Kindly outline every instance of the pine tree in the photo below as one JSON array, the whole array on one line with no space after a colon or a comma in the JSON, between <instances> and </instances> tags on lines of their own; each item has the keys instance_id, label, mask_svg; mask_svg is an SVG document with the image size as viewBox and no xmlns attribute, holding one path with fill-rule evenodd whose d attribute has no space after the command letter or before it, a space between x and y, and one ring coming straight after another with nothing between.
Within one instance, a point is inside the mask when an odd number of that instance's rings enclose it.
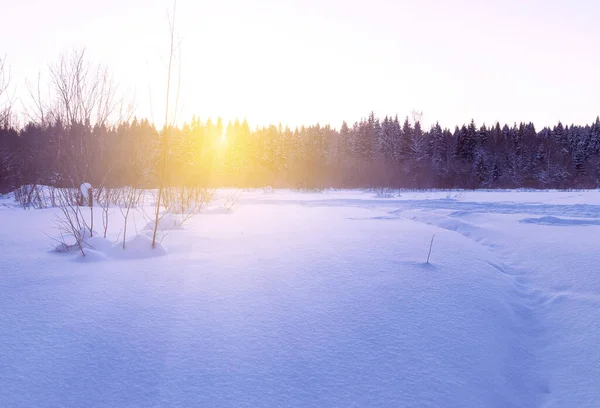
<instances>
[{"instance_id":1,"label":"pine tree","mask_svg":"<svg viewBox=\"0 0 600 408\"><path fill-rule=\"evenodd\" d=\"M390 125L391 129L392 151L392 158L395 163L400 163L402 156L402 143L403 139L401 126L397 114L393 121Z\"/></svg>"},{"instance_id":2,"label":"pine tree","mask_svg":"<svg viewBox=\"0 0 600 408\"><path fill-rule=\"evenodd\" d=\"M589 150L591 156L595 156L600 154L600 117L597 117L595 122L593 124L590 129L590 133Z\"/></svg>"},{"instance_id":3,"label":"pine tree","mask_svg":"<svg viewBox=\"0 0 600 408\"><path fill-rule=\"evenodd\" d=\"M428 146L426 134L422 131L420 123L416 122L410 138L410 156L413 161L418 168L422 167L427 158Z\"/></svg>"},{"instance_id":4,"label":"pine tree","mask_svg":"<svg viewBox=\"0 0 600 408\"><path fill-rule=\"evenodd\" d=\"M445 165L446 141L442 130L438 122L429 130L429 155L431 159L431 167L433 175L433 179L439 181L445 177Z\"/></svg>"},{"instance_id":5,"label":"pine tree","mask_svg":"<svg viewBox=\"0 0 600 408\"><path fill-rule=\"evenodd\" d=\"M400 147L400 156L402 159L406 159L410 158L410 154L411 150L410 146L410 142L412 138L413 128L409 121L408 117L406 117L402 128L401 137L402 141Z\"/></svg>"},{"instance_id":6,"label":"pine tree","mask_svg":"<svg viewBox=\"0 0 600 408\"><path fill-rule=\"evenodd\" d=\"M389 163L394 160L394 125L393 121L386 116L382 124L381 128L382 128L380 141L379 144L379 154L383 159Z\"/></svg>"}]
</instances>

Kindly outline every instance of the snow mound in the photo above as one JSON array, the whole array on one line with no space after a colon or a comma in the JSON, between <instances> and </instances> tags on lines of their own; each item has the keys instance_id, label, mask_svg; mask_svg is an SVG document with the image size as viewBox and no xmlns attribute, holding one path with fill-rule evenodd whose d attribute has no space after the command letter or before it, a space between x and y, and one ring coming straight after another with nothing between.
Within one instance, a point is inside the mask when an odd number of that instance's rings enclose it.
<instances>
[{"instance_id":1,"label":"snow mound","mask_svg":"<svg viewBox=\"0 0 600 408\"><path fill-rule=\"evenodd\" d=\"M105 238L100 237L96 231L93 231L93 237L88 228L82 228L78 234L83 238L83 246L93 250L98 250L103 252L111 248L113 244ZM79 247L75 241L73 244L68 244L64 242L57 244L51 252L60 253L68 253L70 254L79 252Z\"/></svg>"},{"instance_id":2,"label":"snow mound","mask_svg":"<svg viewBox=\"0 0 600 408\"><path fill-rule=\"evenodd\" d=\"M143 229L141 232L141 234L151 238L153 237L153 229Z\"/></svg>"},{"instance_id":3,"label":"snow mound","mask_svg":"<svg viewBox=\"0 0 600 408\"><path fill-rule=\"evenodd\" d=\"M78 262L87 263L94 262L98 262L107 260L107 256L103 253L99 251L87 248L84 248L83 251L84 254L79 253L79 255L74 259Z\"/></svg>"},{"instance_id":4,"label":"snow mound","mask_svg":"<svg viewBox=\"0 0 600 408\"><path fill-rule=\"evenodd\" d=\"M167 253L166 249L157 241L155 248L152 248L152 239L146 235L140 234L125 242L125 249L123 249L122 243L114 245L109 251L110 256L119 259L142 259L166 255Z\"/></svg>"},{"instance_id":5,"label":"snow mound","mask_svg":"<svg viewBox=\"0 0 600 408\"><path fill-rule=\"evenodd\" d=\"M88 239L98 235L100 235L94 230L93 229L91 233L89 229L90 228L85 227L82 227L79 232L79 236L84 240L88 240Z\"/></svg>"},{"instance_id":6,"label":"snow mound","mask_svg":"<svg viewBox=\"0 0 600 408\"><path fill-rule=\"evenodd\" d=\"M95 236L86 239L85 242L91 249L103 252L107 251L113 247L113 242L105 238L99 236Z\"/></svg>"},{"instance_id":7,"label":"snow mound","mask_svg":"<svg viewBox=\"0 0 600 408\"><path fill-rule=\"evenodd\" d=\"M184 228L181 223L174 215L170 213L165 213L167 214L163 214L159 220L158 226L158 230L163 231L176 230L180 230ZM155 220L151 220L153 221L148 222L144 228L144 230L149 230L153 231L155 226Z\"/></svg>"}]
</instances>

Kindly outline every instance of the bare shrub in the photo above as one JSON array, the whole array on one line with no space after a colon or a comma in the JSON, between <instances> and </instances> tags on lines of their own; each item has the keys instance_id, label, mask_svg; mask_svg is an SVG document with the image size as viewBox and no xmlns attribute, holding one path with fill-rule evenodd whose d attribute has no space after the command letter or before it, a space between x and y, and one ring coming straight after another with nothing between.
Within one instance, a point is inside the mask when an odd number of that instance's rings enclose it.
<instances>
[{"instance_id":1,"label":"bare shrub","mask_svg":"<svg viewBox=\"0 0 600 408\"><path fill-rule=\"evenodd\" d=\"M243 194L243 190L238 190L236 191L228 194L225 198L223 206L228 211L230 211L233 207L239 200Z\"/></svg>"},{"instance_id":2,"label":"bare shrub","mask_svg":"<svg viewBox=\"0 0 600 408\"><path fill-rule=\"evenodd\" d=\"M102 220L103 230L103 237L106 238L107 236L107 232L109 224L110 214L111 216L110 208L112 203L113 193L115 190L110 188L98 189L104 193L102 195L98 194L96 201L101 208L102 216L101 215Z\"/></svg>"},{"instance_id":3,"label":"bare shrub","mask_svg":"<svg viewBox=\"0 0 600 408\"><path fill-rule=\"evenodd\" d=\"M463 198L465 194L464 191L448 191L445 198L451 200L457 200Z\"/></svg>"},{"instance_id":4,"label":"bare shrub","mask_svg":"<svg viewBox=\"0 0 600 408\"><path fill-rule=\"evenodd\" d=\"M126 187L122 189L121 199L122 200L119 205L121 213L124 218L123 236L122 245L123 249L127 248L126 247L126 243L127 231L128 220L131 210L137 206L140 201L143 194L143 190L135 187Z\"/></svg>"},{"instance_id":5,"label":"bare shrub","mask_svg":"<svg viewBox=\"0 0 600 408\"><path fill-rule=\"evenodd\" d=\"M300 187L295 190L304 193L323 193L325 189L320 187Z\"/></svg>"},{"instance_id":6,"label":"bare shrub","mask_svg":"<svg viewBox=\"0 0 600 408\"><path fill-rule=\"evenodd\" d=\"M48 186L50 187L47 187L48 191L48 200L47 204L49 204L49 206L53 208L58 206L57 199L56 188L52 186Z\"/></svg>"},{"instance_id":7,"label":"bare shrub","mask_svg":"<svg viewBox=\"0 0 600 408\"><path fill-rule=\"evenodd\" d=\"M19 206L24 209L34 209L47 208L49 203L45 194L44 193L44 188L35 184L30 184L26 185L23 185L17 188L14 192L14 197ZM51 190L51 202L52 206L56 206L56 200L53 187Z\"/></svg>"},{"instance_id":8,"label":"bare shrub","mask_svg":"<svg viewBox=\"0 0 600 408\"><path fill-rule=\"evenodd\" d=\"M163 201L165 212L163 215L169 213L180 217L179 222L181 226L192 217L197 214L208 204L213 200L216 192L216 188L209 188L198 186L178 186L180 187L165 188L163 192Z\"/></svg>"},{"instance_id":9,"label":"bare shrub","mask_svg":"<svg viewBox=\"0 0 600 408\"><path fill-rule=\"evenodd\" d=\"M58 189L56 194L58 206L61 212L57 214L55 222L59 232L59 237L57 240L60 244L56 250L60 252L69 252L74 249L79 250L84 257L86 253L83 251L85 239L92 235L92 230L85 219L80 206L80 193L79 189L74 189L66 188L64 189ZM69 236L74 237L75 244L68 244L66 241Z\"/></svg>"},{"instance_id":10,"label":"bare shrub","mask_svg":"<svg viewBox=\"0 0 600 408\"><path fill-rule=\"evenodd\" d=\"M397 196L398 195L397 190L389 187L378 187L374 189L375 194L376 192L376 197L381 198L393 198Z\"/></svg>"}]
</instances>

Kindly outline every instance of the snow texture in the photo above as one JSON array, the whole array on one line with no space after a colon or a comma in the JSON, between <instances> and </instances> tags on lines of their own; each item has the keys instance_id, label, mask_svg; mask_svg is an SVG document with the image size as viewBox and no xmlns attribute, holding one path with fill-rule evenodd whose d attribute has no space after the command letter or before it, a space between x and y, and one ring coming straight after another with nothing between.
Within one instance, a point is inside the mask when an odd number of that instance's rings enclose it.
<instances>
[{"instance_id":1,"label":"snow texture","mask_svg":"<svg viewBox=\"0 0 600 408\"><path fill-rule=\"evenodd\" d=\"M235 213L233 208L219 207L214 207L212 208L207 208L202 211L201 214L212 215L218 215L231 214Z\"/></svg>"},{"instance_id":2,"label":"snow texture","mask_svg":"<svg viewBox=\"0 0 600 408\"><path fill-rule=\"evenodd\" d=\"M85 246L90 248L101 252L105 252L109 250L109 249L113 247L113 242L105 238L95 235L97 236L85 238Z\"/></svg>"},{"instance_id":3,"label":"snow texture","mask_svg":"<svg viewBox=\"0 0 600 408\"><path fill-rule=\"evenodd\" d=\"M525 218L520 221L524 223L547 225L558 225L556 226L565 225L569 226L580 225L600 225L600 220L596 219L568 219L550 216L544 216L546 217L532 218Z\"/></svg>"},{"instance_id":4,"label":"snow texture","mask_svg":"<svg viewBox=\"0 0 600 408\"><path fill-rule=\"evenodd\" d=\"M308 193L254 190L243 193L233 214L225 217L207 213L189 220L185 230L167 234L163 243L170 248L166 256L146 258L153 253L148 236L133 233L145 221L137 211L127 227L133 234L124 252L117 243L102 262L71 262L77 255L59 256L47 251L55 210L17 211L1 210L0 306L0 407L474 407L596 407L600 398L600 252L597 239L600 229L600 191L403 192L400 197L376 199L373 192L351 191ZM117 242L123 222L115 218L110 222L109 241ZM435 234L430 264L425 264L431 238ZM88 248L86 254L101 257L102 251Z\"/></svg>"},{"instance_id":5,"label":"snow texture","mask_svg":"<svg viewBox=\"0 0 600 408\"><path fill-rule=\"evenodd\" d=\"M79 230L79 238L85 241L94 236L98 236L98 232L94 230L92 231L90 231L90 229L86 227L84 227Z\"/></svg>"},{"instance_id":6,"label":"snow texture","mask_svg":"<svg viewBox=\"0 0 600 408\"><path fill-rule=\"evenodd\" d=\"M83 253L80 252L76 258L76 261L84 263L104 261L107 260L107 256L102 252L95 250L87 248L83 248L82 251Z\"/></svg>"},{"instance_id":7,"label":"snow texture","mask_svg":"<svg viewBox=\"0 0 600 408\"><path fill-rule=\"evenodd\" d=\"M166 255L167 252L160 242L156 242L154 249L152 246L152 238L144 234L140 234L127 241L126 239L124 249L122 243L115 244L110 250L108 254L114 258L121 259L138 259L149 258Z\"/></svg>"},{"instance_id":8,"label":"snow texture","mask_svg":"<svg viewBox=\"0 0 600 408\"><path fill-rule=\"evenodd\" d=\"M162 231L166 231L183 229L180 220L178 220L176 216L170 213L164 213L159 216L158 226L158 230L162 232ZM153 231L156 224L156 220L152 220L145 225L144 230L148 230Z\"/></svg>"}]
</instances>

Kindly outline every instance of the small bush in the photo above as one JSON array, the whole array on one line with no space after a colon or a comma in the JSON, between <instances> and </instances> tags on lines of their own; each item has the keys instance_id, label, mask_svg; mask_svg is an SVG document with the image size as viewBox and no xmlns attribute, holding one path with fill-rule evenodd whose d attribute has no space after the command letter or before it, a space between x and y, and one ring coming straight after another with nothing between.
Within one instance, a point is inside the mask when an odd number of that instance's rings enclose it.
<instances>
[{"instance_id":1,"label":"small bush","mask_svg":"<svg viewBox=\"0 0 600 408\"><path fill-rule=\"evenodd\" d=\"M243 193L243 190L238 190L238 191L231 193L230 193L225 197L224 204L223 203L224 207L227 211L230 211L240 198Z\"/></svg>"},{"instance_id":2,"label":"small bush","mask_svg":"<svg viewBox=\"0 0 600 408\"><path fill-rule=\"evenodd\" d=\"M379 187L374 189L377 198L393 198L397 196L398 195L397 190L389 187Z\"/></svg>"}]
</instances>

